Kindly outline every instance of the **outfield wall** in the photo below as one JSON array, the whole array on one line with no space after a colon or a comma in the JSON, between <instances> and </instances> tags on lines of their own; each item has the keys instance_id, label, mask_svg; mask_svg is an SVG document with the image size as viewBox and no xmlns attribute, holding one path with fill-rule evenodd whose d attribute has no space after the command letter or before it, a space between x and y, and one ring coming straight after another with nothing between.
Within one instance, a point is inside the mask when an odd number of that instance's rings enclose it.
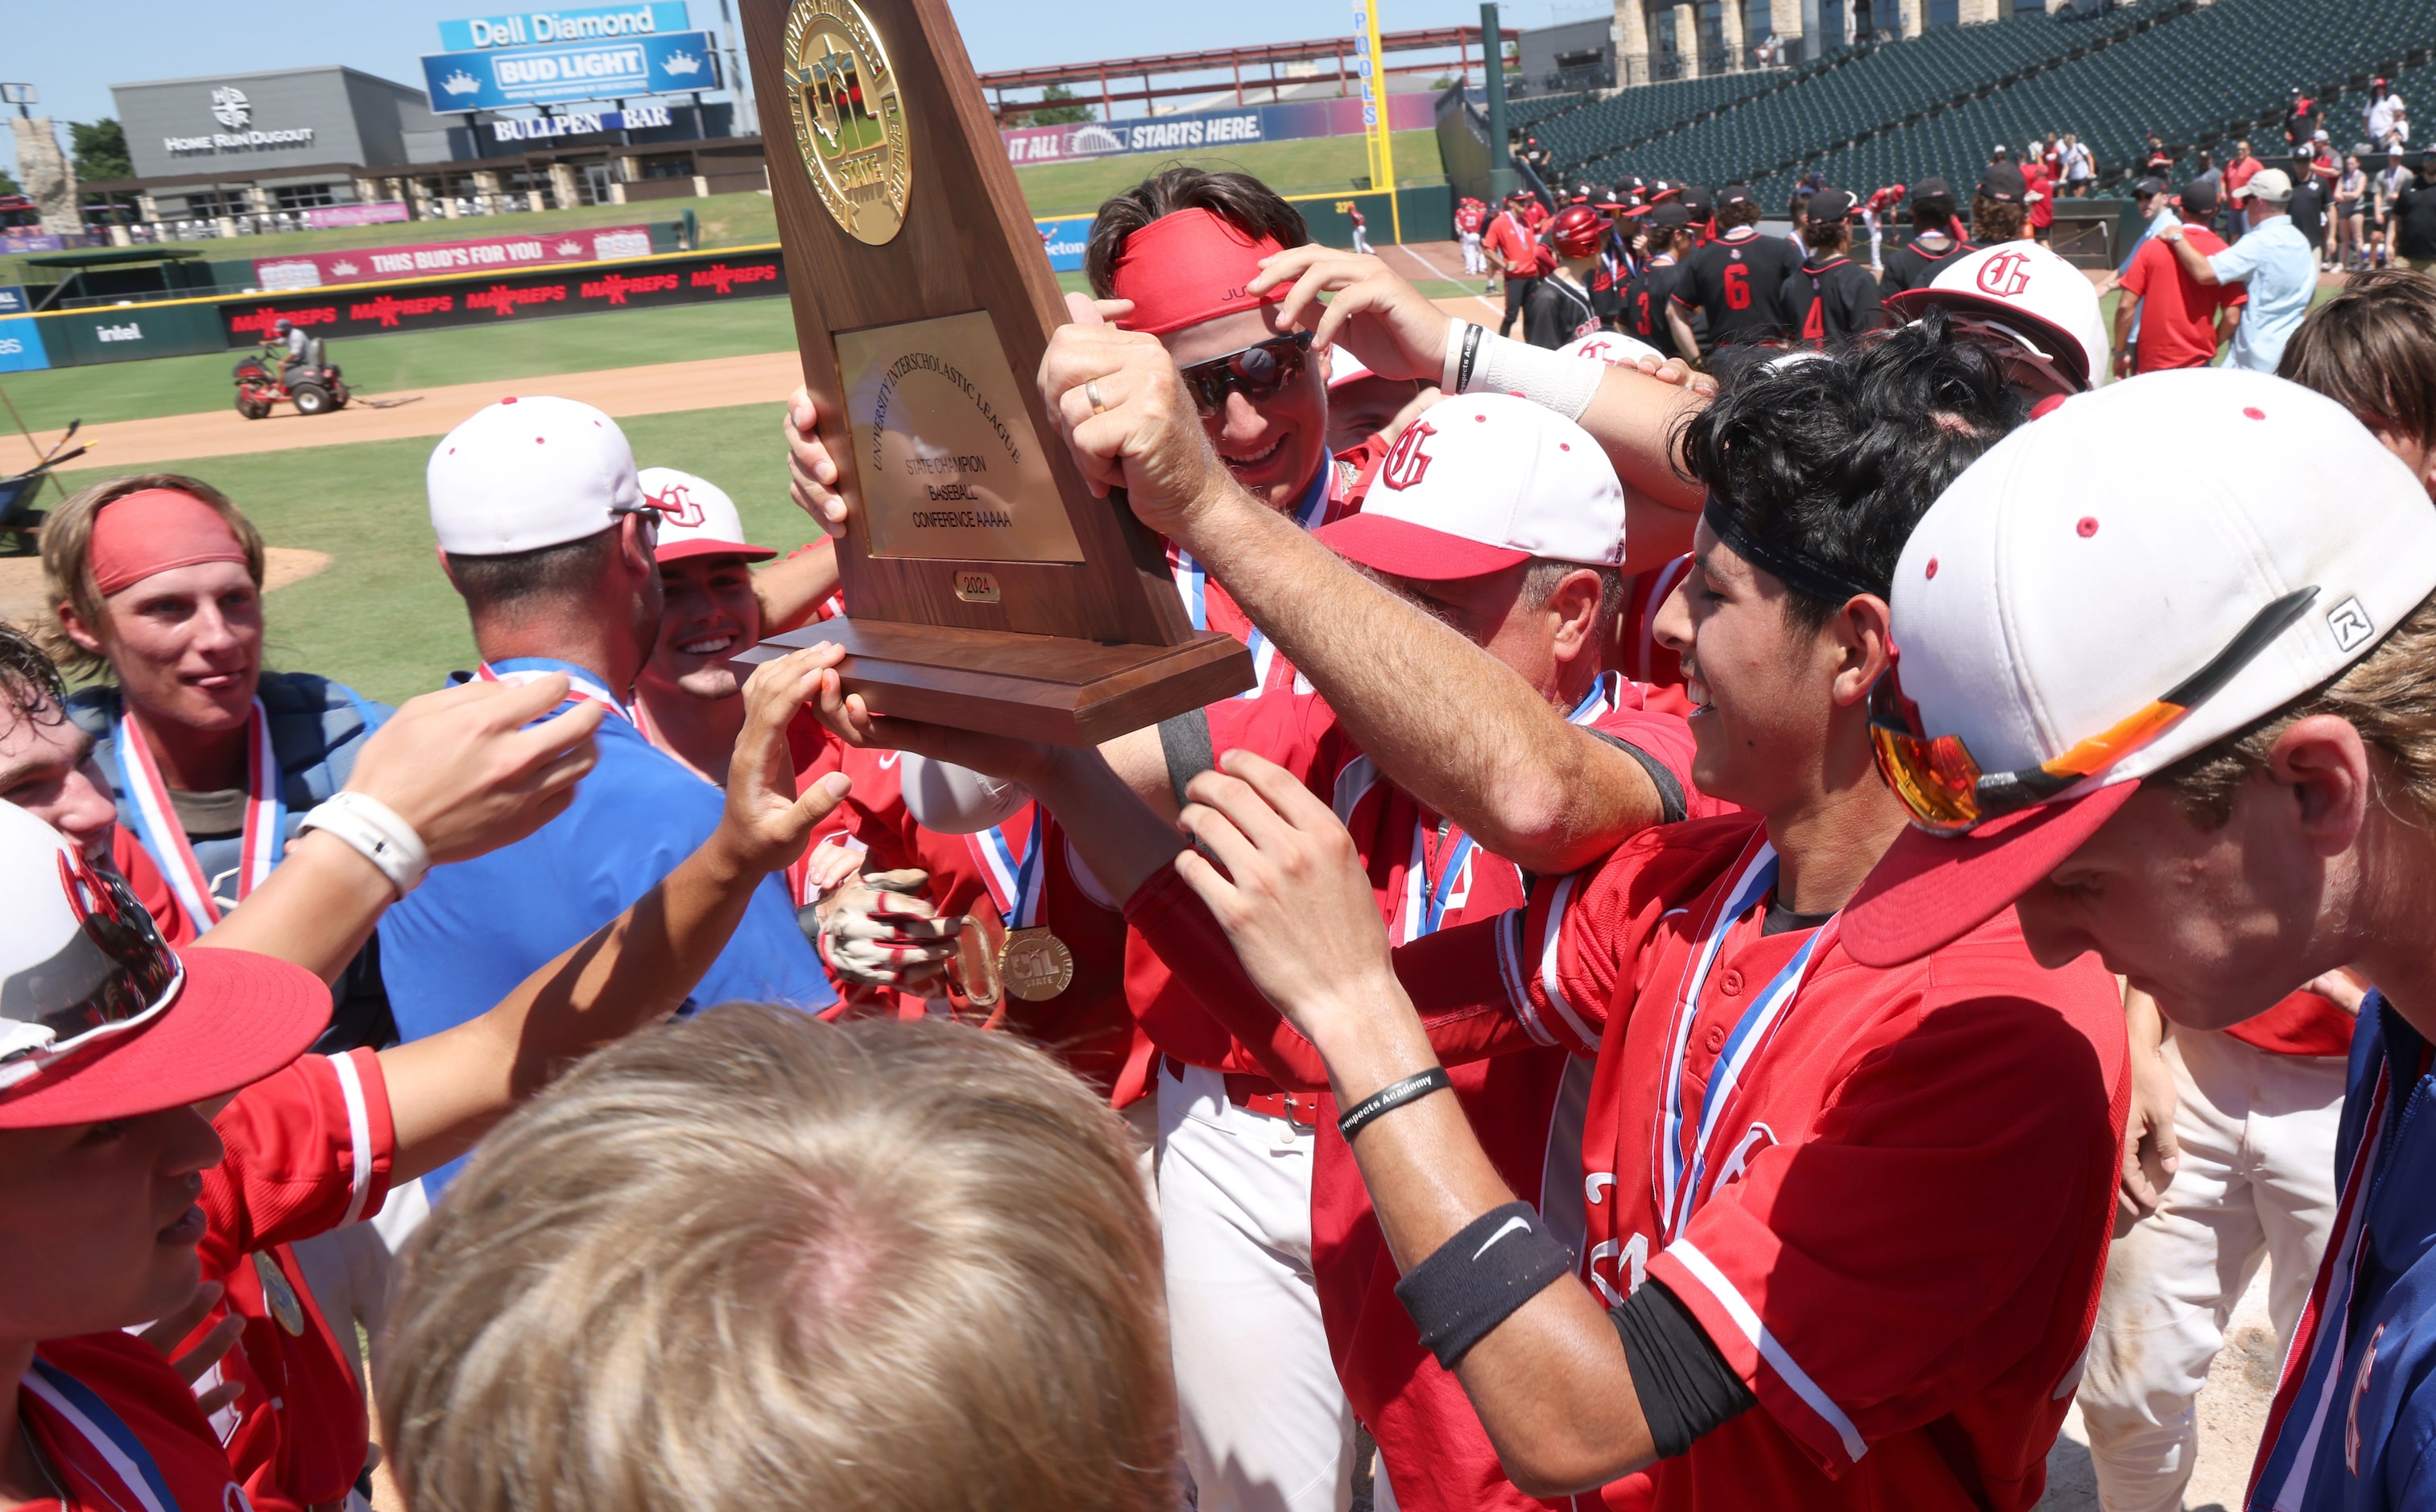
<instances>
[{"instance_id":1,"label":"outfield wall","mask_svg":"<svg viewBox=\"0 0 2436 1512\"><path fill-rule=\"evenodd\" d=\"M1286 196L1301 211L1315 242L1347 249L1352 245L1352 211L1358 208L1364 217L1368 239L1374 247L1400 240L1419 242L1453 239L1453 193L1444 184L1407 184L1397 191L1395 207L1383 190ZM1093 216L1035 218L1053 269L1061 272L1082 271ZM1398 211L1401 218L1401 238L1396 235Z\"/></svg>"},{"instance_id":2,"label":"outfield wall","mask_svg":"<svg viewBox=\"0 0 2436 1512\"><path fill-rule=\"evenodd\" d=\"M0 308L0 372L84 365L252 348L270 339L280 318L327 339L639 307L711 303L784 294L787 286L779 248L773 244L712 252L559 266L510 275L477 273L362 284L287 294L180 299L13 316Z\"/></svg>"},{"instance_id":3,"label":"outfield wall","mask_svg":"<svg viewBox=\"0 0 2436 1512\"><path fill-rule=\"evenodd\" d=\"M1261 143L1361 134L1362 101L1358 97L1273 104L1114 121L1001 130L1010 163L1019 166L1098 158L1116 154L1223 148ZM1427 130L1435 124L1435 96L1416 92L1388 96L1390 130Z\"/></svg>"}]
</instances>

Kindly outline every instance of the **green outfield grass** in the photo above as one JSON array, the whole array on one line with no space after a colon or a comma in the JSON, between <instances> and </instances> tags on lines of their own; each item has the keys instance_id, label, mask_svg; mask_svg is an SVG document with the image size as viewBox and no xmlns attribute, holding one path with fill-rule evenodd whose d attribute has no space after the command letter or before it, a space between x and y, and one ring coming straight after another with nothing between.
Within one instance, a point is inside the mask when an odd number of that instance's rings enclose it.
<instances>
[{"instance_id":1,"label":"green outfield grass","mask_svg":"<svg viewBox=\"0 0 2436 1512\"><path fill-rule=\"evenodd\" d=\"M300 252L332 252L354 248L426 245L678 219L687 208L696 214L700 246L706 249L768 243L777 240L772 197L758 191L554 210L283 233L178 243L211 260L255 259ZM44 253L0 257L0 284L25 283L26 257ZM57 269L37 269L44 283L55 280Z\"/></svg>"},{"instance_id":2,"label":"green outfield grass","mask_svg":"<svg viewBox=\"0 0 2436 1512\"><path fill-rule=\"evenodd\" d=\"M788 350L794 342L791 303L783 298L757 298L729 304L637 309L331 340L328 354L343 370L350 387L367 394L395 394L423 387L539 376ZM47 430L79 416L90 424L193 412L231 404L231 372L237 351L7 375L0 385L31 427Z\"/></svg>"},{"instance_id":3,"label":"green outfield grass","mask_svg":"<svg viewBox=\"0 0 2436 1512\"><path fill-rule=\"evenodd\" d=\"M1140 181L1157 167L1175 161L1209 168L1235 168L1253 174L1286 195L1348 191L1354 179L1369 175L1366 139L1357 135L1247 145L1224 150L1182 152L1170 155L1129 153L1075 163L1035 165L1017 169L1018 182L1035 216L1089 215L1105 199ZM1416 130L1392 132L1396 175L1400 183L1439 181L1444 173L1434 130Z\"/></svg>"},{"instance_id":4,"label":"green outfield grass","mask_svg":"<svg viewBox=\"0 0 2436 1512\"><path fill-rule=\"evenodd\" d=\"M162 469L202 478L226 490L260 528L270 545L328 552L329 568L268 598L270 666L320 672L391 704L439 686L447 671L472 668L474 652L462 607L434 561L423 478L433 440L418 438L282 453L164 463ZM812 526L788 500L778 404L635 417L620 423L642 465L668 465L697 473L726 488L739 506L749 538L788 549L812 537Z\"/></svg>"}]
</instances>

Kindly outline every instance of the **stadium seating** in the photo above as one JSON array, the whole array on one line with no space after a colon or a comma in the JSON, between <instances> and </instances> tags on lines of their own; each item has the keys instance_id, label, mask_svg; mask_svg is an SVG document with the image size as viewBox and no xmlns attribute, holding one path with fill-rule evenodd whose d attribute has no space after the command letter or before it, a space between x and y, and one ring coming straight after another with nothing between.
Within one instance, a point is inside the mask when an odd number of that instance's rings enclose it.
<instances>
[{"instance_id":1,"label":"stadium seating","mask_svg":"<svg viewBox=\"0 0 2436 1512\"><path fill-rule=\"evenodd\" d=\"M2099 19L2036 14L1988 25L1932 28L1914 40L1875 44L1840 67L1630 152L1595 158L1587 165L1590 177L1608 177L1625 170L1713 184L1758 178L1820 149L1937 109L2080 51L2103 46L2133 26L2149 8L2134 8Z\"/></svg>"},{"instance_id":2,"label":"stadium seating","mask_svg":"<svg viewBox=\"0 0 2436 1512\"><path fill-rule=\"evenodd\" d=\"M1793 72L1743 73L1623 90L1610 96L1557 96L1515 102L1513 118L1554 152L1558 177L1610 180L1625 172L1709 183L1749 182L1771 209L1787 198L1797 177L1817 169L1832 183L1861 192L1938 173L1966 190L1999 141L2014 148L2048 131L2073 131L2094 148L2102 189L2137 170L2150 130L2181 154L2249 134L2264 153L2291 87L2309 90L2340 129L2353 125L2371 72L2393 76L2408 97L2436 114L2436 0L2144 0L2099 15L2029 15L1986 25L1933 27L1915 39L1855 47Z\"/></svg>"},{"instance_id":3,"label":"stadium seating","mask_svg":"<svg viewBox=\"0 0 2436 1512\"><path fill-rule=\"evenodd\" d=\"M2333 7L2304 0L2218 0L2210 5L2047 72L1801 166L1823 171L1827 182L1861 191L1934 173L1967 187L1997 142L2019 145L2047 130L2073 130L2093 147L2102 182L2116 181L2138 166L2147 131L2153 130L2179 151L2249 133L2262 153L2291 87L2304 86L2320 98L2356 101L2329 117L2339 122L2357 110L2358 88L2372 70L2391 70L2410 55L2436 44L2436 0L2350 0ZM1768 192L1789 193L1791 174L1770 178Z\"/></svg>"}]
</instances>

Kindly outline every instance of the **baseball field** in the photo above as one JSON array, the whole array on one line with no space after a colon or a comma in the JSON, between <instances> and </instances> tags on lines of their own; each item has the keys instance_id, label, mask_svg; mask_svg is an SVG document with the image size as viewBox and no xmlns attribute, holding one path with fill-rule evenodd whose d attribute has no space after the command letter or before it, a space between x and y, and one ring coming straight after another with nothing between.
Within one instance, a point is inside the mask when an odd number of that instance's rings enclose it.
<instances>
[{"instance_id":1,"label":"baseball field","mask_svg":"<svg viewBox=\"0 0 2436 1512\"><path fill-rule=\"evenodd\" d=\"M640 461L699 472L731 492L757 541L787 548L808 538L809 526L787 500L779 424L782 398L798 382L789 303L767 298L730 304L633 310L341 340L330 350L359 396L396 403L304 418L284 408L266 421L246 422L230 407L230 353L14 374L0 382L0 471L30 452L17 421L44 441L76 418L95 450L62 478L65 488L131 470L189 472L223 488L255 518L283 562L269 604L273 665L322 671L392 703L433 686L473 656L461 612L432 559L421 476L432 441L476 408L508 391L554 391L595 404L620 419ZM1297 193L1339 189L1367 168L1358 138L1254 146L1186 160L1244 168ZM1163 161L1131 156L1021 170L1026 195L1040 215L1082 213ZM1474 285L1451 280L1461 264L1451 243L1390 249L1390 261L1448 308L1478 318L1493 311ZM747 245L774 235L766 196L738 195L670 203L694 209L707 245ZM0 560L0 615L24 616L39 606L39 578L31 559ZM1399 177L1423 177L1438 169L1432 132L1398 132ZM347 240L445 239L451 227L416 225L301 235ZM635 207L605 206L533 217L534 226L631 217Z\"/></svg>"}]
</instances>

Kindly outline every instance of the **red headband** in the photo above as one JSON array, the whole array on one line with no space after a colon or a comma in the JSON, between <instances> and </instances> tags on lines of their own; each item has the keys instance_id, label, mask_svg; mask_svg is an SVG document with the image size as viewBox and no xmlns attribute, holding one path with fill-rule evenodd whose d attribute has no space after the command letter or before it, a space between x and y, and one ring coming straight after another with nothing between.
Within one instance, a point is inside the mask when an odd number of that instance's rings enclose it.
<instances>
[{"instance_id":1,"label":"red headband","mask_svg":"<svg viewBox=\"0 0 2436 1512\"><path fill-rule=\"evenodd\" d=\"M1283 301L1290 286L1281 285L1257 296L1245 287L1260 273L1259 260L1283 251L1272 237L1254 238L1209 211L1192 208L1158 218L1129 236L1111 274L1114 297L1134 301L1135 310L1115 322L1121 328L1160 336L1216 317Z\"/></svg>"},{"instance_id":2,"label":"red headband","mask_svg":"<svg viewBox=\"0 0 2436 1512\"><path fill-rule=\"evenodd\" d=\"M209 505L189 494L168 489L148 489L127 495L103 506L94 518L88 559L96 592L106 598L153 575L182 567L214 562L247 562L245 550L231 524Z\"/></svg>"}]
</instances>

